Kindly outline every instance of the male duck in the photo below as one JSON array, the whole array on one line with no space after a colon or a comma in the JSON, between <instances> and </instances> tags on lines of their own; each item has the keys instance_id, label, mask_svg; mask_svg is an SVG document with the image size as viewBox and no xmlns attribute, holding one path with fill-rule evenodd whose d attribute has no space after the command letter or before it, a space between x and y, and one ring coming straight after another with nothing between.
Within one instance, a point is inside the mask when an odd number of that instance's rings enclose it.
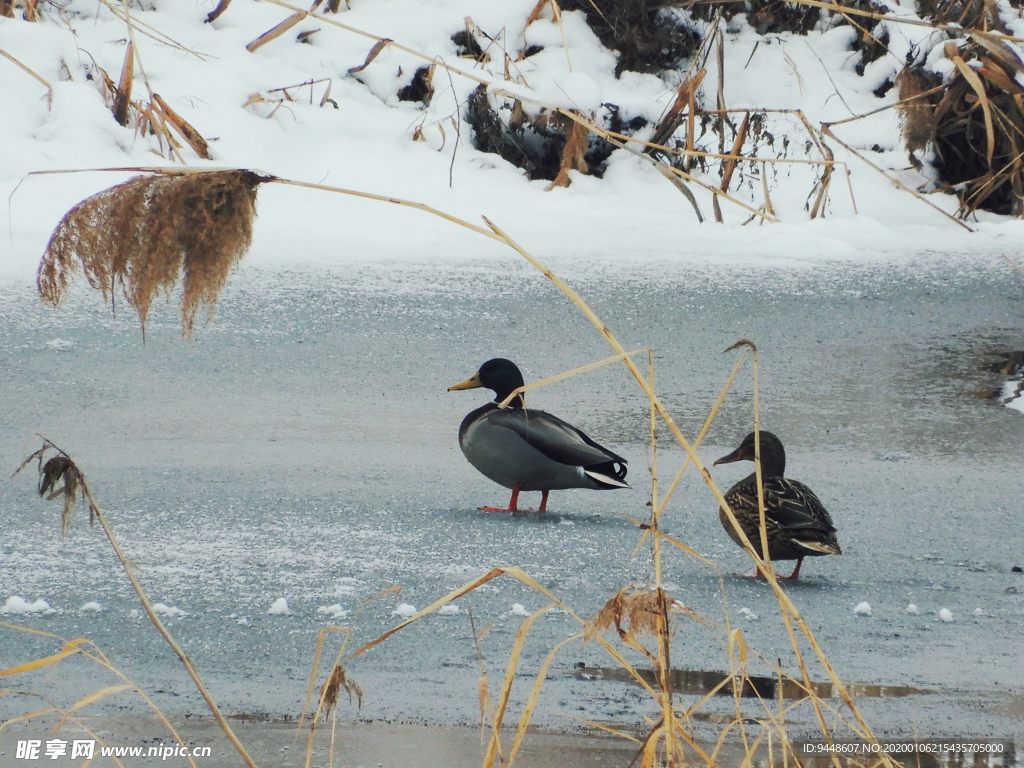
<instances>
[{"instance_id":1,"label":"male duck","mask_svg":"<svg viewBox=\"0 0 1024 768\"><path fill-rule=\"evenodd\" d=\"M460 447L471 464L489 479L513 490L507 509L483 506L479 509L495 511L518 511L517 502L520 491L543 491L539 512L545 512L550 491L574 488L602 490L631 487L626 483L626 460L598 444L577 428L544 411L526 408L521 392L502 410L497 405L524 383L521 372L513 362L505 359L493 359L484 363L476 374L464 382L449 387L449 391L484 387L495 391L495 400L471 412L463 419L459 432Z\"/></svg>"},{"instance_id":2,"label":"male duck","mask_svg":"<svg viewBox=\"0 0 1024 768\"><path fill-rule=\"evenodd\" d=\"M815 493L804 484L784 477L786 457L782 442L772 432L760 431L760 447L764 494L766 535L771 560L798 560L791 576L780 578L797 579L804 557L842 553L831 517ZM756 472L733 485L724 496L755 551L762 557ZM752 431L735 451L715 461L715 465L755 459L755 436ZM724 510L719 509L720 522L733 541L743 546ZM757 577L763 577L758 568Z\"/></svg>"}]
</instances>

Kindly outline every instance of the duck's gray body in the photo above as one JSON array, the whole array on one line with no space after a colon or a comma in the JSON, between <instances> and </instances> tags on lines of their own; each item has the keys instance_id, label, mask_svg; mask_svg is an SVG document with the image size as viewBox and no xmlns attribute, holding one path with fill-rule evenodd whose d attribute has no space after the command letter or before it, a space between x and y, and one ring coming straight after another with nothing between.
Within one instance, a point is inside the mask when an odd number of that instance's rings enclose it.
<instances>
[{"instance_id":1,"label":"duck's gray body","mask_svg":"<svg viewBox=\"0 0 1024 768\"><path fill-rule=\"evenodd\" d=\"M499 409L495 403L489 403L467 414L461 425L459 435L460 446L468 461L480 472L493 481L508 488L518 487L521 491L544 491L581 488L598 490L629 486L625 483L625 460L594 442L581 431L555 416L541 410L522 408Z\"/></svg>"}]
</instances>

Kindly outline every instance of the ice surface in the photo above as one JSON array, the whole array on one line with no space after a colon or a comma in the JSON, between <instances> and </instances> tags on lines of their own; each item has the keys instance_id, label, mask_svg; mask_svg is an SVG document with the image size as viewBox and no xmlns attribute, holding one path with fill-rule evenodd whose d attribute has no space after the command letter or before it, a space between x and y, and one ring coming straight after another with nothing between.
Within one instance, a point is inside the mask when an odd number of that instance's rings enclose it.
<instances>
[{"instance_id":1,"label":"ice surface","mask_svg":"<svg viewBox=\"0 0 1024 768\"><path fill-rule=\"evenodd\" d=\"M159 602L152 605L153 611L159 615L174 618L182 617L188 615L185 611L175 606L169 606L161 602Z\"/></svg>"}]
</instances>

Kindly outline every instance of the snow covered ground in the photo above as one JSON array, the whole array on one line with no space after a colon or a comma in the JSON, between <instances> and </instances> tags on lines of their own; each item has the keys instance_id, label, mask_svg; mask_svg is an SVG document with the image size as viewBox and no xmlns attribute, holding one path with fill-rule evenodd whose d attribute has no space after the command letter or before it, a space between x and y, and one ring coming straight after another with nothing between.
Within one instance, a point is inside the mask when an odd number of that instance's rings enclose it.
<instances>
[{"instance_id":1,"label":"snow covered ground","mask_svg":"<svg viewBox=\"0 0 1024 768\"><path fill-rule=\"evenodd\" d=\"M425 61L389 46L357 74L375 40L332 25L331 20L390 39L486 81L524 92L523 82L504 84L504 49L513 58L532 45L545 50L514 65L513 76L530 84L532 97L598 114L602 104L616 104L624 117L641 116L653 124L670 104L682 73L663 78L630 72L614 77L615 55L603 48L577 12L565 13L560 28L547 12L526 28L533 0L482 2L478 0L352 2L352 8L322 19L310 17L252 53L244 47L291 13L276 4L237 0L212 24L203 23L211 3L164 0L132 7L140 65L135 67L134 97L148 102L143 70L152 90L208 139L212 160L203 162L186 145L182 154L191 166L255 168L289 178L421 201L476 223L485 214L544 261L635 266L642 263L792 264L889 258L932 252L985 261L1022 252L1024 223L982 213L970 234L835 145L836 159L847 163L858 214L841 174L834 180L825 219L810 220L805 206L814 181L814 166L777 165L769 188L781 225L742 225L749 213L724 202L725 226L698 225L690 205L647 163L620 150L611 156L603 179L574 175L571 187L542 194L547 181L531 181L499 157L474 151L464 114L458 142L453 121L478 81L436 68L431 106L398 100L397 92ZM0 82L2 146L0 193L10 200L0 277L28 280L59 217L82 198L127 177L123 174L98 173L24 178L32 171L162 164L157 140L116 124L97 85L97 66L117 82L128 42L125 23L94 0L78 0L47 10L43 23L0 18L0 47L52 86L52 91L5 59ZM891 52L857 73L851 26L837 26L807 35L757 35L739 15L726 24L724 95L729 108L802 109L812 125L867 112L896 100L896 90L879 99L872 91L894 78L908 49L928 50L939 40L931 30L891 24ZM497 257L498 246L419 213L320 192L271 186L260 191L259 226L248 264L326 264L344 268L354 263L457 263L475 255ZM835 128L839 136L914 187L928 180L909 168L894 109ZM465 16L495 40L488 65L457 55L451 36L465 28ZM793 115L767 119L778 144L790 141L789 158L817 157L802 150L809 136ZM700 101L714 107L717 72L712 54ZM738 196L760 200L760 180L734 184ZM281 88L311 81L317 85L291 90L294 100L280 104ZM957 207L953 197L933 195L930 200L949 213ZM709 193L694 188L706 217L711 214ZM1011 29L1023 23L1006 14ZM412 140L419 127L425 141Z\"/></svg>"}]
</instances>

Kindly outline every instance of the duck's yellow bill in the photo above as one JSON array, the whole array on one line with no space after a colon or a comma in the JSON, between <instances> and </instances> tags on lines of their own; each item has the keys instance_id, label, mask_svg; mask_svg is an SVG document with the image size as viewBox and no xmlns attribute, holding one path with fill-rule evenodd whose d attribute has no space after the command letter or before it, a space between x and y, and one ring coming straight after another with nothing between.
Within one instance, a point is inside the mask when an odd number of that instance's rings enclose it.
<instances>
[{"instance_id":1,"label":"duck's yellow bill","mask_svg":"<svg viewBox=\"0 0 1024 768\"><path fill-rule=\"evenodd\" d=\"M447 391L463 390L476 388L480 388L482 385L480 381L479 374L474 374L472 377L461 383L449 387Z\"/></svg>"}]
</instances>

